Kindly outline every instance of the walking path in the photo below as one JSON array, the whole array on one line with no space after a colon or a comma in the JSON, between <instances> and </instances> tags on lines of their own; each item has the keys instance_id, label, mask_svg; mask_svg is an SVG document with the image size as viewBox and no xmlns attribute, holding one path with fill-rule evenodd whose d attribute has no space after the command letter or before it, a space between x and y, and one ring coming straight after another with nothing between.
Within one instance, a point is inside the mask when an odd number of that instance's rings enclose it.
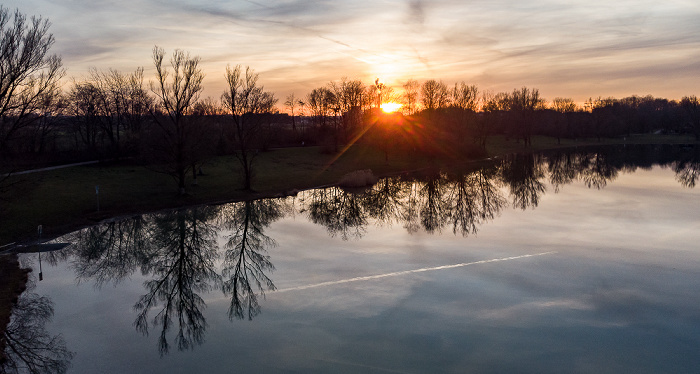
<instances>
[{"instance_id":1,"label":"walking path","mask_svg":"<svg viewBox=\"0 0 700 374\"><path fill-rule=\"evenodd\" d=\"M27 170L23 171L15 172L11 173L3 174L3 176L16 175L28 174L33 173L53 170L65 168L99 163L99 160L93 160L95 161L90 161L61 165L36 169Z\"/></svg>"}]
</instances>

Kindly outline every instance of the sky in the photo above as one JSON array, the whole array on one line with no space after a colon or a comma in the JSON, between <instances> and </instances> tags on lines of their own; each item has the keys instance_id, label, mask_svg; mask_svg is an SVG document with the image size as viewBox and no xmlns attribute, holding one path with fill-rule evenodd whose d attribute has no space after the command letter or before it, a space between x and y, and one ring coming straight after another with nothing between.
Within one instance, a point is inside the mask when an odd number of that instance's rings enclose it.
<instances>
[{"instance_id":1,"label":"sky","mask_svg":"<svg viewBox=\"0 0 700 374\"><path fill-rule=\"evenodd\" d=\"M697 0L605 0L578 1L534 0L527 1L485 0L337 0L227 1L163 0L5 0L4 7L49 19L56 42L50 52L61 55L69 79L85 77L89 69L131 71L144 66L146 79L153 79L152 49L156 44L170 54L177 48L199 57L205 74L203 95L218 98L225 88L224 72L227 64L249 66L259 74L261 83L282 102L290 92L301 98L313 89L345 77L373 84L376 78L399 91L402 83L409 79L423 80L436 79L451 85L461 81L478 86L481 91L509 91L524 86L538 89L544 98L569 97L580 103L591 97L646 95L675 99L700 94L700 4Z\"/></svg>"}]
</instances>

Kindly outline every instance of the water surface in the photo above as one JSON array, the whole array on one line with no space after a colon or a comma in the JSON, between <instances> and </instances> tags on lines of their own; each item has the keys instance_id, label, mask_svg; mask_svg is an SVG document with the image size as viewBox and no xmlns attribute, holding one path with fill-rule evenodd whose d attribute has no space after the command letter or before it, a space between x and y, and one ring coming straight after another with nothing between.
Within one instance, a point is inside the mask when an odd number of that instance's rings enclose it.
<instances>
[{"instance_id":1,"label":"water surface","mask_svg":"<svg viewBox=\"0 0 700 374\"><path fill-rule=\"evenodd\" d=\"M289 198L260 200L137 216L81 230L56 240L74 244L61 251L41 254L42 281L33 280L33 288L23 296L28 306L53 307L54 314L32 325L49 337L62 336L40 354L77 373L280 372L416 373L425 372L692 372L700 366L700 306L696 301L700 282L700 195L694 186L699 172L696 148L621 148L515 156L458 171L429 172L385 179L367 191L311 190ZM28 254L22 260L38 274L39 254Z\"/></svg>"}]
</instances>

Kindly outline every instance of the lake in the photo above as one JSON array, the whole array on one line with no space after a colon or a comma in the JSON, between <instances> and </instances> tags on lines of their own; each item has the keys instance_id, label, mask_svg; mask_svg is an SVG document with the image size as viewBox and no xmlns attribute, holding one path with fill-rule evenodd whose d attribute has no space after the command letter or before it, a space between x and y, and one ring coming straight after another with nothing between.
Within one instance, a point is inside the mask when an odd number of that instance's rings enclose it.
<instances>
[{"instance_id":1,"label":"lake","mask_svg":"<svg viewBox=\"0 0 700 374\"><path fill-rule=\"evenodd\" d=\"M374 187L353 192L335 188L304 191L295 196L153 213L108 221L54 240L73 244L62 250L21 255L22 265L33 268L30 290L23 295L9 332L25 357L53 370L80 373L188 373L192 372L331 373L520 372L543 373L696 372L700 366L700 190L694 186L700 173L700 151L695 147L645 146L618 147L517 155L447 170L424 171L380 180ZM9 353L14 362L20 362L19 353Z\"/></svg>"}]
</instances>

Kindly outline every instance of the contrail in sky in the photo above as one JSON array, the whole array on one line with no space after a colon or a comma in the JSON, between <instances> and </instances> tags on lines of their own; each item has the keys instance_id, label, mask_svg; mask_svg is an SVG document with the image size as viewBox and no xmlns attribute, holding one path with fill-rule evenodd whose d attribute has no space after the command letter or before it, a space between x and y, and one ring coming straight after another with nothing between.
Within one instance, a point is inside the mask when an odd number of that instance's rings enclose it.
<instances>
[{"instance_id":1,"label":"contrail in sky","mask_svg":"<svg viewBox=\"0 0 700 374\"><path fill-rule=\"evenodd\" d=\"M313 288L335 285L354 282L378 279L404 275L423 272L441 270L467 266L472 265L482 264L520 259L558 253L555 251L549 251L551 252L546 252L509 257L493 259L464 263L417 269L395 272L368 276L358 277L334 281L331 281L282 289L275 290L275 293L302 290Z\"/></svg>"}]
</instances>

